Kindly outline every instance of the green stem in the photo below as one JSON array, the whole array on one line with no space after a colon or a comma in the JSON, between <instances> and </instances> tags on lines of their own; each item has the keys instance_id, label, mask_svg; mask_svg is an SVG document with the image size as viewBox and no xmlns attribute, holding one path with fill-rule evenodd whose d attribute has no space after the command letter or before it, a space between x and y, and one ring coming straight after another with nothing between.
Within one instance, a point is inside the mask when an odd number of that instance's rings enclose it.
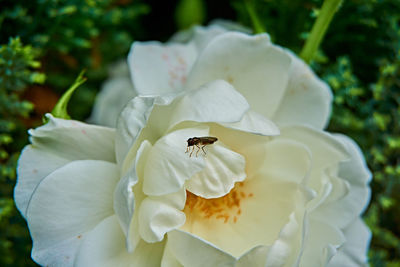
<instances>
[{"instance_id":1,"label":"green stem","mask_svg":"<svg viewBox=\"0 0 400 267\"><path fill-rule=\"evenodd\" d=\"M343 0L325 0L315 23L308 38L307 39L305 44L300 54L300 56L305 62L309 63L313 58L318 48L333 17L336 12L339 8Z\"/></svg>"},{"instance_id":2,"label":"green stem","mask_svg":"<svg viewBox=\"0 0 400 267\"><path fill-rule=\"evenodd\" d=\"M266 31L257 14L255 10L254 9L254 5L252 0L244 0L244 3L251 20L253 25L253 27L255 34L262 33L266 32Z\"/></svg>"},{"instance_id":3,"label":"green stem","mask_svg":"<svg viewBox=\"0 0 400 267\"><path fill-rule=\"evenodd\" d=\"M82 70L81 72L75 81L71 86L61 97L58 101L51 113L55 117L66 119L70 119L70 117L67 112L67 106L70 99L75 90L82 84L87 80L84 76L85 70Z\"/></svg>"}]
</instances>

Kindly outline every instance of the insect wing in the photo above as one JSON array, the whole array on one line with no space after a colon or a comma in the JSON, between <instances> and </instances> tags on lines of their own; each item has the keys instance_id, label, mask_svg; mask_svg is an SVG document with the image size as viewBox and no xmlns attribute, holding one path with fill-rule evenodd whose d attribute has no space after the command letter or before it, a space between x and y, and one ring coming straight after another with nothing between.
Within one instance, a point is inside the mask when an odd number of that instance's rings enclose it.
<instances>
[{"instance_id":1,"label":"insect wing","mask_svg":"<svg viewBox=\"0 0 400 267\"><path fill-rule=\"evenodd\" d=\"M201 138L201 143L206 144L212 144L218 140L216 137L201 137L200 140Z\"/></svg>"}]
</instances>

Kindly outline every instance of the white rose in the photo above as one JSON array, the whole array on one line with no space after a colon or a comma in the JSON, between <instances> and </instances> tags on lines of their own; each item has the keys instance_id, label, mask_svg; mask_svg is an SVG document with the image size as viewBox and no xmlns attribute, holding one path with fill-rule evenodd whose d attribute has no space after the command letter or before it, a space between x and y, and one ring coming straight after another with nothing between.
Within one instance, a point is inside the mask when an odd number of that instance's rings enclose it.
<instances>
[{"instance_id":1,"label":"white rose","mask_svg":"<svg viewBox=\"0 0 400 267\"><path fill-rule=\"evenodd\" d=\"M32 145L26 146L20 158L15 196L17 206L28 222L33 241L32 257L40 264L54 266L331 266L359 266L367 264L366 251L371 233L359 218L369 199L369 172L360 151L355 143L343 135L332 135L322 130L329 117L331 95L328 87L313 74L309 68L291 53L271 44L267 35L250 36L242 33L226 32L222 27L215 26L207 28L196 28L185 44L134 43L129 58L130 69L137 96L128 103L120 115L116 130L48 116L50 123L30 132ZM185 153L187 139L196 136L217 136L218 141L205 147L205 152Z\"/></svg>"}]
</instances>

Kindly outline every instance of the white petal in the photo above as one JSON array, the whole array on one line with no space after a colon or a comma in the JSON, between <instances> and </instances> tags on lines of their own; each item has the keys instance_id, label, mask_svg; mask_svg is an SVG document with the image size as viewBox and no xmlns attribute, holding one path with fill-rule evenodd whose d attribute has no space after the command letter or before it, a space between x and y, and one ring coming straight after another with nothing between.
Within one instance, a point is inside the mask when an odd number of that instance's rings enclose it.
<instances>
[{"instance_id":1,"label":"white petal","mask_svg":"<svg viewBox=\"0 0 400 267\"><path fill-rule=\"evenodd\" d=\"M186 182L186 189L195 194L204 198L217 198L225 195L233 188L235 183L242 181L246 178L245 167L245 161L244 157L222 145L220 141L205 149L206 149L208 153L204 156L205 162L205 169L195 174L191 179Z\"/></svg>"},{"instance_id":2,"label":"white petal","mask_svg":"<svg viewBox=\"0 0 400 267\"><path fill-rule=\"evenodd\" d=\"M270 248L269 246L257 246L250 250L240 257L240 258L235 266L236 267L243 267L254 266L256 267L261 266L259 267L265 266L267 258L268 253Z\"/></svg>"},{"instance_id":3,"label":"white petal","mask_svg":"<svg viewBox=\"0 0 400 267\"><path fill-rule=\"evenodd\" d=\"M220 27L230 31L235 31L250 34L252 34L252 30L251 29L236 22L230 21L231 20L219 19L214 19L208 24L210 25L209 27L219 26Z\"/></svg>"},{"instance_id":4,"label":"white petal","mask_svg":"<svg viewBox=\"0 0 400 267\"><path fill-rule=\"evenodd\" d=\"M249 108L249 106L245 98L239 93L228 83L222 80L216 80L205 85L195 90L191 90L186 94L177 102L172 115L171 126L175 125L183 121L212 122L225 123L236 122L240 121Z\"/></svg>"},{"instance_id":5,"label":"white petal","mask_svg":"<svg viewBox=\"0 0 400 267\"><path fill-rule=\"evenodd\" d=\"M338 175L344 179L346 179L350 184L364 186L371 181L372 175L367 165L361 150L355 142L347 136L339 134L335 134L334 137L338 140L343 143L351 156L350 160L340 163Z\"/></svg>"},{"instance_id":6,"label":"white petal","mask_svg":"<svg viewBox=\"0 0 400 267\"><path fill-rule=\"evenodd\" d=\"M161 267L183 267L183 265L179 263L179 262L176 258L172 253L168 247L167 245L164 250L163 258L162 259L161 263Z\"/></svg>"},{"instance_id":7,"label":"white petal","mask_svg":"<svg viewBox=\"0 0 400 267\"><path fill-rule=\"evenodd\" d=\"M252 177L237 185L228 195L218 199L202 199L196 196L188 195L185 209L186 219L186 223L181 229L208 241L220 249L236 257L240 256L249 250L260 245L271 245L278 237L280 230L288 223L290 214L295 210L300 212L298 213L303 215L307 203L310 199L309 193L305 191L301 185L291 182L283 182L273 177L269 177L259 174L259 177ZM301 228L302 220L298 222L300 228ZM299 230L299 235L301 235L301 230Z\"/></svg>"},{"instance_id":8,"label":"white petal","mask_svg":"<svg viewBox=\"0 0 400 267\"><path fill-rule=\"evenodd\" d=\"M361 151L355 142L349 138L343 135L335 135L334 137L342 143L343 143L351 156L351 158L347 161L341 162L339 166L338 179L348 186L346 194L334 201L329 201L329 199L315 210L312 214L315 217L335 225L341 228L345 227L362 213L366 207L370 199L371 191L368 185L371 178L371 173L368 169ZM341 187L336 185L332 188L337 191L338 191ZM340 217L336 215L340 213Z\"/></svg>"},{"instance_id":9,"label":"white petal","mask_svg":"<svg viewBox=\"0 0 400 267\"><path fill-rule=\"evenodd\" d=\"M139 96L160 96L181 91L186 81L186 77L192 66L197 54L195 47L190 44L186 45L178 44L162 44L158 42L134 42L128 57L128 61L135 90Z\"/></svg>"},{"instance_id":10,"label":"white petal","mask_svg":"<svg viewBox=\"0 0 400 267\"><path fill-rule=\"evenodd\" d=\"M119 267L152 266L156 267L161 265L160 264L164 246L163 242L151 244L141 241L133 253L128 253L125 248L124 235L117 220L116 216L110 216L104 220L95 228L87 234L84 238L77 255L74 266L79 267L93 266L106 267L112 266Z\"/></svg>"},{"instance_id":11,"label":"white petal","mask_svg":"<svg viewBox=\"0 0 400 267\"><path fill-rule=\"evenodd\" d=\"M341 230L336 227L323 222L317 221L319 220L309 219L309 229L306 240L305 239L304 249L300 264L301 267L316 266L326 266L327 262L332 255L328 255L334 253L335 253L337 248L345 242L345 238ZM330 252L330 250L334 250Z\"/></svg>"},{"instance_id":12,"label":"white petal","mask_svg":"<svg viewBox=\"0 0 400 267\"><path fill-rule=\"evenodd\" d=\"M113 191L119 177L116 165L105 161L82 160L80 161L74 161L58 169L43 179L36 189L28 206L27 218L30 231L33 241L33 249L32 254L34 258L36 254L46 255L51 258L52 248L61 244L67 240L73 238L80 239L82 234L90 230L103 219L113 214L112 203Z\"/></svg>"},{"instance_id":13,"label":"white petal","mask_svg":"<svg viewBox=\"0 0 400 267\"><path fill-rule=\"evenodd\" d=\"M246 131L240 131L234 130L230 128L224 127L218 124L210 124L210 135L218 138L218 140L227 145L231 150L236 152L243 156L244 156L246 164L246 172L248 177L253 176L264 165L265 161L265 156L266 152L263 144L264 144L272 140L272 137L261 135L256 134L252 134Z\"/></svg>"},{"instance_id":14,"label":"white petal","mask_svg":"<svg viewBox=\"0 0 400 267\"><path fill-rule=\"evenodd\" d=\"M116 142L116 159L118 164L122 165L129 151L130 150L145 126L146 126L151 112L154 106L154 98L134 97L126 106L120 115L118 121L115 144Z\"/></svg>"},{"instance_id":15,"label":"white petal","mask_svg":"<svg viewBox=\"0 0 400 267\"><path fill-rule=\"evenodd\" d=\"M175 230L168 233L167 247L171 252L183 266L199 267L208 266L234 266L236 259L222 250L218 249L210 243L199 238L189 233L179 230Z\"/></svg>"},{"instance_id":16,"label":"white petal","mask_svg":"<svg viewBox=\"0 0 400 267\"><path fill-rule=\"evenodd\" d=\"M80 238L74 237L64 240L52 246L42 250L36 250L38 249L33 250L31 255L33 260L37 263L42 266L72 267L74 263L75 258L81 244L83 235L85 234L81 234Z\"/></svg>"},{"instance_id":17,"label":"white petal","mask_svg":"<svg viewBox=\"0 0 400 267\"><path fill-rule=\"evenodd\" d=\"M119 77L107 80L102 86L101 91L97 95L89 122L106 126L111 127L117 127L117 120L121 111L122 111L124 107L135 95L131 80L130 81L129 75L125 77Z\"/></svg>"},{"instance_id":18,"label":"white petal","mask_svg":"<svg viewBox=\"0 0 400 267\"><path fill-rule=\"evenodd\" d=\"M42 148L38 148L28 145L23 150L18 162L18 167L17 169L18 177L16 186L14 190L14 197L17 207L23 216L26 217L26 212L29 201L34 190L43 178L56 169L70 162L70 160L54 154Z\"/></svg>"},{"instance_id":19,"label":"white petal","mask_svg":"<svg viewBox=\"0 0 400 267\"><path fill-rule=\"evenodd\" d=\"M287 54L291 56L292 60L292 63L290 68L289 81L282 100L272 119L279 125L300 124L305 124L322 130L327 124L331 110L332 94L328 85L317 77L305 63L290 51L286 50Z\"/></svg>"},{"instance_id":20,"label":"white petal","mask_svg":"<svg viewBox=\"0 0 400 267\"><path fill-rule=\"evenodd\" d=\"M151 144L145 141L141 145L138 150L135 163L131 165L131 167L127 173L122 177L114 191L114 210L117 215L124 233L127 234L130 225L132 220L135 209L139 203L136 201L141 201L141 196L137 196L134 193L134 187L138 182L137 166L140 158L142 164L143 164L143 160L147 158L148 153L151 148ZM137 242L135 242L130 246L128 241L128 246L132 250Z\"/></svg>"},{"instance_id":21,"label":"white petal","mask_svg":"<svg viewBox=\"0 0 400 267\"><path fill-rule=\"evenodd\" d=\"M282 181L286 181L298 183L302 183L307 177L311 169L311 152L306 146L296 141L286 138L278 136L269 142L266 142L265 145L261 145L265 148L265 153L264 164L260 167L261 172L266 174L269 177L274 177Z\"/></svg>"},{"instance_id":22,"label":"white petal","mask_svg":"<svg viewBox=\"0 0 400 267\"><path fill-rule=\"evenodd\" d=\"M208 27L204 27L195 25L196 26L184 31L179 32L171 37L170 41L173 42L186 43L190 41L196 48L197 54L201 52L208 44L212 39L221 34L227 32L227 30L217 25L212 25Z\"/></svg>"},{"instance_id":23,"label":"white petal","mask_svg":"<svg viewBox=\"0 0 400 267\"><path fill-rule=\"evenodd\" d=\"M351 267L368 266L368 261L367 256L368 248L371 238L371 232L362 220L361 218L356 218L344 231L346 241L344 245L338 249L338 253L332 258L327 267L338 267L342 266Z\"/></svg>"},{"instance_id":24,"label":"white petal","mask_svg":"<svg viewBox=\"0 0 400 267\"><path fill-rule=\"evenodd\" d=\"M140 205L139 216L139 232L141 237L147 242L152 243L161 241L166 233L183 225L185 221L185 214L181 211L185 205L186 193L183 187L180 191L175 193L158 197L149 197L144 199Z\"/></svg>"},{"instance_id":25,"label":"white petal","mask_svg":"<svg viewBox=\"0 0 400 267\"><path fill-rule=\"evenodd\" d=\"M271 44L267 35L265 34L253 36L235 32L230 32L218 36L210 42L199 56L188 78L187 88L196 88L208 82L219 79L225 80L233 85L247 100L253 109L268 118L270 118L278 107L284 93L288 80L288 72L290 64L290 57L283 51L279 48Z\"/></svg>"},{"instance_id":26,"label":"white petal","mask_svg":"<svg viewBox=\"0 0 400 267\"><path fill-rule=\"evenodd\" d=\"M18 178L14 193L16 204L22 215L25 217L28 203L35 188L43 178L58 168L73 160L86 159L96 159L114 162L115 160L114 144L115 132L113 129L90 125L71 120L64 120L55 118L50 115L47 115L50 121L45 125L30 131L32 142L33 144L26 147L23 151L19 159L17 171Z\"/></svg>"},{"instance_id":27,"label":"white petal","mask_svg":"<svg viewBox=\"0 0 400 267\"><path fill-rule=\"evenodd\" d=\"M229 123L221 123L223 126L234 129L260 135L270 136L279 135L280 132L278 127L270 120L261 115L255 111L249 110L245 114L239 122Z\"/></svg>"},{"instance_id":28,"label":"white petal","mask_svg":"<svg viewBox=\"0 0 400 267\"><path fill-rule=\"evenodd\" d=\"M151 148L151 144L147 141L143 141L139 149L142 150L140 156L137 156L135 160L136 171L136 175L137 175L139 179L137 184L132 189L134 194L135 200L135 210L139 211L140 204L147 197L143 192L143 184L145 163L147 160L148 155ZM129 252L132 252L141 239L139 232L139 212L134 212L129 225L127 236L127 248Z\"/></svg>"},{"instance_id":29,"label":"white petal","mask_svg":"<svg viewBox=\"0 0 400 267\"><path fill-rule=\"evenodd\" d=\"M305 126L291 126L287 127L281 128L281 136L292 139L305 145L311 153L312 159L313 172L309 180L308 185L318 192L320 191L323 181L321 178L322 173L329 167L336 167L339 162L349 159L350 156L345 146L328 133Z\"/></svg>"},{"instance_id":30,"label":"white petal","mask_svg":"<svg viewBox=\"0 0 400 267\"><path fill-rule=\"evenodd\" d=\"M187 30L181 31L173 35L169 41L174 42L185 43L190 42L195 45L199 54L209 43L209 42L217 36L227 32L228 31L236 31L244 33L251 34L251 30L239 24L226 20L217 19L210 22L209 26L205 27L196 25Z\"/></svg>"},{"instance_id":31,"label":"white petal","mask_svg":"<svg viewBox=\"0 0 400 267\"><path fill-rule=\"evenodd\" d=\"M147 195L159 196L179 191L182 187L186 180L190 179L195 173L201 171L205 165L204 158L202 157L189 156L189 153L185 153L188 138L199 136L208 136L208 128L204 127L202 128L188 128L171 132L160 139L155 143L150 152L145 167L145 175L143 185L143 192Z\"/></svg>"},{"instance_id":32,"label":"white petal","mask_svg":"<svg viewBox=\"0 0 400 267\"><path fill-rule=\"evenodd\" d=\"M298 258L301 252L301 247L303 240L303 230L302 223L293 213L290 214L288 223L284 226L280 233L277 239L272 245L269 250L267 256L267 261L265 267L293 266L297 266ZM298 216L301 218L303 216Z\"/></svg>"},{"instance_id":33,"label":"white petal","mask_svg":"<svg viewBox=\"0 0 400 267\"><path fill-rule=\"evenodd\" d=\"M78 121L55 118L50 114L45 115L49 119L48 123L38 128L29 130L32 146L44 148L48 151L57 155L61 155L66 158L71 160L88 159L102 160L111 162L115 162L114 144L115 134L115 129L98 126L82 123Z\"/></svg>"}]
</instances>

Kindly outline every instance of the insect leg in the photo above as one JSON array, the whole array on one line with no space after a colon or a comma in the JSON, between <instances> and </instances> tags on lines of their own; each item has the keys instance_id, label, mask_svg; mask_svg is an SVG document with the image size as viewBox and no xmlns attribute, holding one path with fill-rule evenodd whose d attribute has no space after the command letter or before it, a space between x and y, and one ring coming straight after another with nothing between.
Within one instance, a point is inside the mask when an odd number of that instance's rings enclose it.
<instances>
[{"instance_id":1,"label":"insect leg","mask_svg":"<svg viewBox=\"0 0 400 267\"><path fill-rule=\"evenodd\" d=\"M205 156L206 154L206 153L204 149L205 145L204 144L201 148L204 153Z\"/></svg>"},{"instance_id":2,"label":"insect leg","mask_svg":"<svg viewBox=\"0 0 400 267\"><path fill-rule=\"evenodd\" d=\"M192 146L192 151L191 151L189 156L190 158L193 153L194 151L194 146ZM189 150L190 150L190 149L189 148Z\"/></svg>"},{"instance_id":3,"label":"insect leg","mask_svg":"<svg viewBox=\"0 0 400 267\"><path fill-rule=\"evenodd\" d=\"M199 150L200 152L200 148L197 144L196 146L198 149L196 153L196 158L198 155Z\"/></svg>"},{"instance_id":4,"label":"insect leg","mask_svg":"<svg viewBox=\"0 0 400 267\"><path fill-rule=\"evenodd\" d=\"M186 153L190 152L189 151L189 147L188 144L185 152Z\"/></svg>"}]
</instances>

